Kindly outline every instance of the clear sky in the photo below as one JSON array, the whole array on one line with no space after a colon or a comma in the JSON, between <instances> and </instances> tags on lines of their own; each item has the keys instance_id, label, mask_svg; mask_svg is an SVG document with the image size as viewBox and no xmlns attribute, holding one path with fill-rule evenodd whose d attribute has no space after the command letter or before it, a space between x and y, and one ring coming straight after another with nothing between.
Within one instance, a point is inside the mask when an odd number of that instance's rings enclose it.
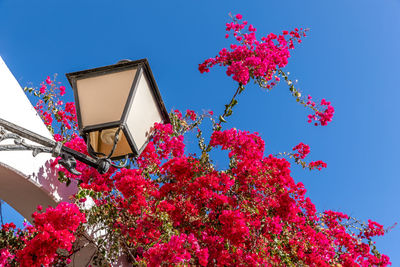
<instances>
[{"instance_id":1,"label":"clear sky","mask_svg":"<svg viewBox=\"0 0 400 267\"><path fill-rule=\"evenodd\" d=\"M293 178L305 184L309 195L319 210L332 209L344 212L364 220L373 219L388 227L400 221L399 167L400 151L398 102L400 98L399 82L400 66L400 0L343 0L231 1L187 0L182 1L82 0L44 0L38 1L0 0L0 55L23 87L29 83L38 84L49 75L58 73L60 81L67 85L64 73L111 64L126 58L135 59L148 58L168 110L175 109L213 110L218 114L234 92L236 86L221 68L208 74L200 74L197 69L198 64L228 45L224 30L229 12L239 13L257 28L259 37L265 34L300 27L310 28L309 36L295 49L286 70L291 72L291 77L299 80L298 87L315 98L331 100L336 111L333 122L326 127L314 127L306 122L308 111L296 103L283 83L268 93L251 84L241 97L228 126L260 133L266 142L267 154L288 151L301 141L311 146L309 159L326 161L328 166L327 170L311 172L293 166ZM400 266L400 230L398 226L384 237L377 240L378 249L391 257L394 266ZM16 218L7 208L5 217L8 221ZM72 92L68 85L67 97L72 101Z\"/></svg>"}]
</instances>

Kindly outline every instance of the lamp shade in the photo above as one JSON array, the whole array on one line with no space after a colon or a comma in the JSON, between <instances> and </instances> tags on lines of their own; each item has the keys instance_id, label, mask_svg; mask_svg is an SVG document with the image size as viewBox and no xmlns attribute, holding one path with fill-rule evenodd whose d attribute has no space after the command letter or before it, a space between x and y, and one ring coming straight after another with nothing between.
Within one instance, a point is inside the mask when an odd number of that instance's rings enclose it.
<instances>
[{"instance_id":1,"label":"lamp shade","mask_svg":"<svg viewBox=\"0 0 400 267\"><path fill-rule=\"evenodd\" d=\"M77 111L77 116L80 134L97 155L106 156L111 155L111 159L120 159L126 156L133 157L138 156L145 147L151 136L153 123L169 123L169 118L153 75L147 60L142 59L135 61L124 60L113 65L66 74L73 89ZM116 133L119 133L119 139L115 138ZM117 142L113 152L114 141Z\"/></svg>"}]
</instances>

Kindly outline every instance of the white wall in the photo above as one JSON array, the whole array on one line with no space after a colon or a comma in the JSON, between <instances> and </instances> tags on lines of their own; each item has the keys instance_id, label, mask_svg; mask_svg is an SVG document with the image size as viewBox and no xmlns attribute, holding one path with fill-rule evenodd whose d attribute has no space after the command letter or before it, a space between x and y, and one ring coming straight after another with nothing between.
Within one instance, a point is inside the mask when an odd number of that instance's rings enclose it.
<instances>
[{"instance_id":1,"label":"white wall","mask_svg":"<svg viewBox=\"0 0 400 267\"><path fill-rule=\"evenodd\" d=\"M0 197L27 219L31 220L31 215L39 204L45 208L49 205L53 206L60 201L68 201L68 197L77 189L72 186L68 187L58 181L55 171L48 167L52 158L50 154L42 153L33 158L31 151L0 151ZM53 138L31 104L25 93L0 56L0 118L4 119L48 138ZM13 144L12 140L0 142L0 144Z\"/></svg>"}]
</instances>

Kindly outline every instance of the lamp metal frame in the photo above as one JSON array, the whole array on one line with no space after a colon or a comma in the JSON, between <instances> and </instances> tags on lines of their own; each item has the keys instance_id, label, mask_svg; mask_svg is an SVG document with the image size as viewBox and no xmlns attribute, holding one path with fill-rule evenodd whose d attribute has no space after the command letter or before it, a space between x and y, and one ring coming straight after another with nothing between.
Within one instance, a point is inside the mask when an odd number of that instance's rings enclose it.
<instances>
[{"instance_id":1,"label":"lamp metal frame","mask_svg":"<svg viewBox=\"0 0 400 267\"><path fill-rule=\"evenodd\" d=\"M79 133L88 144L88 136L90 132L103 130L113 128L120 128L125 135L133 153L127 155L131 158L139 156L147 144L148 140L140 149L136 144L131 134L126 126L127 117L132 105L133 99L137 91L140 75L145 74L150 84L151 91L156 101L164 123L170 123L170 119L151 69L147 59L134 60L136 61L126 60L122 60L113 65L95 68L77 72L67 73L66 76L74 92L74 96L76 105ZM134 68L135 66L137 70L127 98L123 112L120 120L83 127L77 87L77 80L95 77L107 74L116 73ZM112 157L111 160L120 160L126 158L126 156L120 156L116 157Z\"/></svg>"}]
</instances>

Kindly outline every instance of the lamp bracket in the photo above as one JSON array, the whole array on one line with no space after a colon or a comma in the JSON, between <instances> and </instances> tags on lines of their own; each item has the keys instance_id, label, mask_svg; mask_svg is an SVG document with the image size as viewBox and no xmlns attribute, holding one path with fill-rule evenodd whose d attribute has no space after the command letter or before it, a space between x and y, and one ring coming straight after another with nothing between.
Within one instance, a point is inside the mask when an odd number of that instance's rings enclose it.
<instances>
[{"instance_id":1,"label":"lamp bracket","mask_svg":"<svg viewBox=\"0 0 400 267\"><path fill-rule=\"evenodd\" d=\"M113 164L112 164L111 160L102 158L93 158L87 155L65 146L60 142L55 142L54 140L44 137L12 123L0 118L0 142L7 140L14 140L14 144L8 144L0 145L0 151L16 151L31 150L34 157L41 153L51 153L54 158L60 156L59 164L63 166L70 172L75 175L80 175L81 173L76 170L77 160L96 169L101 174L106 173ZM25 139L29 140L40 145L28 144Z\"/></svg>"},{"instance_id":2,"label":"lamp bracket","mask_svg":"<svg viewBox=\"0 0 400 267\"><path fill-rule=\"evenodd\" d=\"M17 134L12 133L7 131L2 127L0 125L0 142L7 140L12 139L14 140L14 144L2 145L0 145L0 151L17 151L28 150L32 150L32 154L35 158L39 153L51 153L52 149L48 147L43 146L39 146L28 144L22 137Z\"/></svg>"},{"instance_id":3,"label":"lamp bracket","mask_svg":"<svg viewBox=\"0 0 400 267\"><path fill-rule=\"evenodd\" d=\"M75 158L70 155L64 153L62 154L61 155L61 159L59 159L58 163L68 170L71 173L78 176L82 174L78 171L76 169L77 162L76 162Z\"/></svg>"},{"instance_id":4,"label":"lamp bracket","mask_svg":"<svg viewBox=\"0 0 400 267\"><path fill-rule=\"evenodd\" d=\"M54 146L54 148L52 150L52 156L54 157L58 157L61 153L62 148L63 144L61 142L57 142L56 146Z\"/></svg>"}]
</instances>

